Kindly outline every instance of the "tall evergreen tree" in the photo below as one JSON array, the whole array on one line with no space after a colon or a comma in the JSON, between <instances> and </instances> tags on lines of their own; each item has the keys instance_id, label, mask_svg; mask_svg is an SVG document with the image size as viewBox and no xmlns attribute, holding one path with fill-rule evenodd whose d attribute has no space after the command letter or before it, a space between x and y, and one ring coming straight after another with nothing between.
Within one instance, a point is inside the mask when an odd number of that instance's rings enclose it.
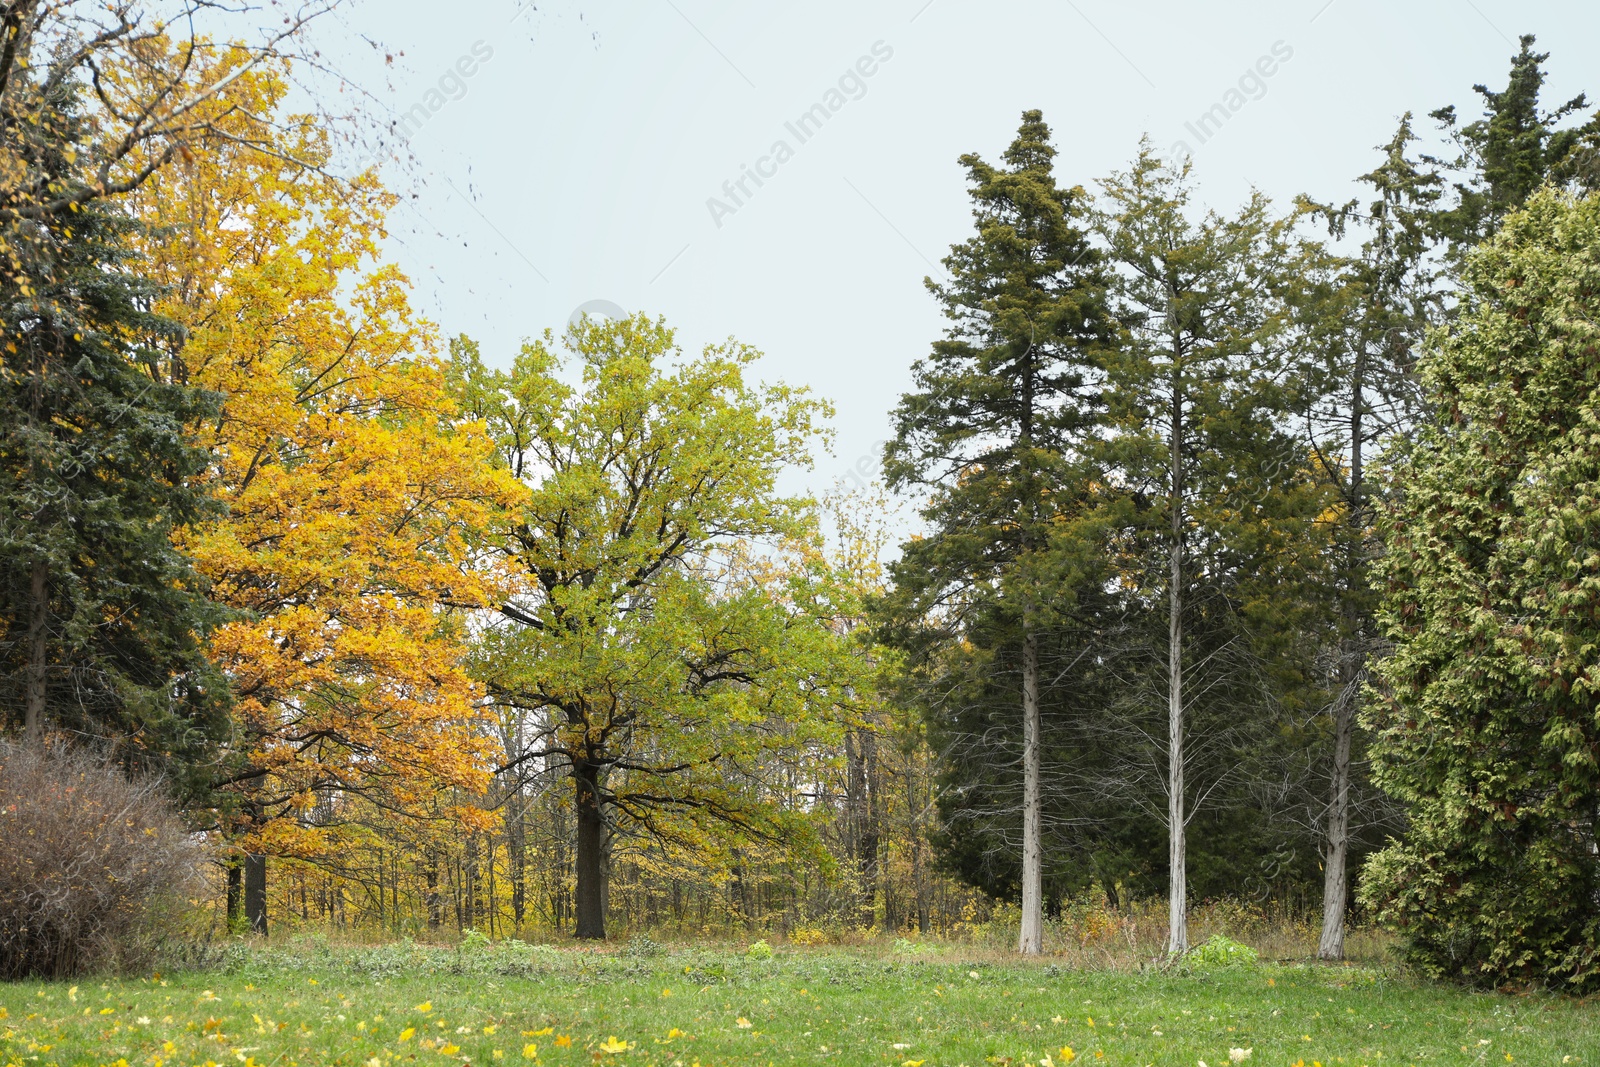
<instances>
[{"instance_id":1,"label":"tall evergreen tree","mask_svg":"<svg viewBox=\"0 0 1600 1067\"><path fill-rule=\"evenodd\" d=\"M1354 199L1340 208L1318 207L1336 238L1360 231L1367 236L1357 256L1326 258L1314 272L1296 314L1311 357L1301 371L1307 384L1301 415L1305 436L1318 456L1314 468L1337 495L1342 518L1333 541L1333 609L1339 620L1326 718L1331 744L1324 758L1328 785L1326 807L1311 820L1322 826L1323 912L1318 954L1323 959L1343 959L1351 848L1369 824L1393 823L1393 807L1371 788L1361 771L1366 744L1357 736L1359 703L1370 657L1381 649L1373 617L1370 564L1378 548L1373 539L1370 467L1374 449L1386 440L1412 432L1423 408L1414 363L1424 331L1443 314L1433 250L1433 229L1443 184L1437 173L1409 156L1415 139L1409 112L1382 151L1382 163L1360 179L1373 193L1368 204Z\"/></svg>"},{"instance_id":2,"label":"tall evergreen tree","mask_svg":"<svg viewBox=\"0 0 1600 1067\"><path fill-rule=\"evenodd\" d=\"M1318 465L1340 495L1344 521L1339 540L1338 608L1342 622L1329 707L1328 798L1323 818L1324 900L1319 956L1342 958L1350 849L1365 827L1352 823L1354 806L1364 807L1373 826L1394 824L1394 806L1373 793L1360 771L1364 744L1358 727L1360 698L1369 658L1385 648L1374 621L1369 568L1375 554L1370 467L1372 451L1387 439L1409 438L1424 410L1415 365L1426 329L1446 319L1450 294L1445 283L1469 250L1494 232L1501 220L1547 181L1579 189L1600 187L1600 115L1576 126L1567 121L1588 106L1583 93L1547 113L1539 106L1548 55L1532 51L1532 35L1522 38L1503 91L1474 86L1484 103L1482 117L1460 125L1454 106L1432 112L1458 151L1451 160L1410 156L1416 141L1409 112L1383 151L1382 163L1361 179L1375 194L1368 205L1353 200L1339 209L1322 208L1336 237L1358 230L1366 236L1360 253L1349 261L1333 296L1311 311L1324 359L1307 371L1317 384L1305 413L1307 436L1329 460Z\"/></svg>"},{"instance_id":3,"label":"tall evergreen tree","mask_svg":"<svg viewBox=\"0 0 1600 1067\"><path fill-rule=\"evenodd\" d=\"M1308 482L1306 456L1286 433L1287 416L1298 400L1288 352L1290 299L1302 269L1303 250L1293 241L1291 220L1274 218L1258 193L1235 218L1190 218L1188 166L1172 171L1145 145L1131 168L1104 181L1107 206L1097 221L1117 268L1118 317L1130 328L1129 342L1108 365L1106 388L1114 430L1107 438L1102 465L1137 507L1128 520L1129 579L1144 590L1145 609L1162 617L1165 633L1157 642L1164 672L1166 823L1169 841L1169 953L1187 950L1187 827L1197 795L1208 791L1186 775L1194 760L1188 721L1204 703L1227 693L1230 703L1245 698L1239 687L1253 671L1269 677L1274 634L1292 635L1300 599L1285 592L1311 557L1323 495ZM1231 737L1244 717L1233 706ZM1221 740L1200 735L1202 746Z\"/></svg>"},{"instance_id":4,"label":"tall evergreen tree","mask_svg":"<svg viewBox=\"0 0 1600 1067\"><path fill-rule=\"evenodd\" d=\"M216 411L215 398L185 385L179 331L149 311L154 293L133 271L127 246L131 222L110 204L90 199L73 212L5 223L11 268L0 273L0 384L6 416L0 424L0 672L5 720L36 741L52 728L126 743L125 753L176 773L195 764L226 728L226 685L208 666L199 640L217 616L194 572L170 543L174 529L209 512L205 494L191 483L207 460L186 438L186 429ZM84 180L76 166L87 131L70 82L42 87L51 100L53 138L5 135L61 196Z\"/></svg>"},{"instance_id":5,"label":"tall evergreen tree","mask_svg":"<svg viewBox=\"0 0 1600 1067\"><path fill-rule=\"evenodd\" d=\"M1512 57L1507 87L1497 92L1481 84L1473 86L1485 104L1481 117L1461 125L1453 105L1431 112L1459 151L1453 160L1429 160L1454 175L1455 202L1437 213L1435 223L1439 236L1448 243L1452 259L1459 263L1468 250L1492 234L1506 216L1549 179L1582 190L1600 189L1600 111L1582 125L1562 127L1563 123L1589 106L1583 92L1550 111L1542 111L1540 97L1546 78L1543 66L1550 54L1533 52L1534 35L1521 35L1519 53Z\"/></svg>"},{"instance_id":6,"label":"tall evergreen tree","mask_svg":"<svg viewBox=\"0 0 1600 1067\"><path fill-rule=\"evenodd\" d=\"M1039 634L1062 607L1045 588L1052 526L1074 513L1089 492L1083 445L1098 426L1097 361L1117 335L1106 305L1106 281L1101 261L1082 229L1084 194L1056 184L1049 130L1039 111L1028 111L999 168L970 153L959 160L967 171L977 232L945 258L949 283L926 282L951 322L946 334L914 368L915 391L904 395L896 412L896 436L885 448L885 472L890 488L925 487L932 495L922 512L932 535L907 544L893 575L913 614L942 613L956 630L980 611L1000 612L1019 637L1022 796L1020 952L1040 953L1042 936Z\"/></svg>"},{"instance_id":7,"label":"tall evergreen tree","mask_svg":"<svg viewBox=\"0 0 1600 1067\"><path fill-rule=\"evenodd\" d=\"M1367 708L1375 781L1405 804L1411 820L1406 835L1367 862L1362 896L1400 926L1411 958L1432 973L1483 984L1534 980L1576 991L1600 988L1600 757L1600 689L1594 651L1600 644L1600 440L1595 433L1600 387L1600 197L1540 191L1465 263L1462 310L1449 328L1435 333L1420 369L1434 413L1415 445L1399 456L1393 492L1383 499L1378 520L1387 547L1378 567L1382 625L1394 653L1380 665Z\"/></svg>"}]
</instances>

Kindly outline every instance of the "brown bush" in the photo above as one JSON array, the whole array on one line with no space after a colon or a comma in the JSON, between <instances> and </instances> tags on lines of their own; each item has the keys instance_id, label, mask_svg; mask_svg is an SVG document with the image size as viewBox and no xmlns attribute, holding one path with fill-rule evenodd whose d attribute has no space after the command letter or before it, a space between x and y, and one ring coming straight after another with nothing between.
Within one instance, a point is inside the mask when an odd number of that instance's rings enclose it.
<instances>
[{"instance_id":1,"label":"brown bush","mask_svg":"<svg viewBox=\"0 0 1600 1067\"><path fill-rule=\"evenodd\" d=\"M139 967L158 942L154 929L192 886L200 854L157 781L129 779L115 763L94 754L57 748L35 749L0 740L0 980L33 976L62 977L93 971Z\"/></svg>"}]
</instances>

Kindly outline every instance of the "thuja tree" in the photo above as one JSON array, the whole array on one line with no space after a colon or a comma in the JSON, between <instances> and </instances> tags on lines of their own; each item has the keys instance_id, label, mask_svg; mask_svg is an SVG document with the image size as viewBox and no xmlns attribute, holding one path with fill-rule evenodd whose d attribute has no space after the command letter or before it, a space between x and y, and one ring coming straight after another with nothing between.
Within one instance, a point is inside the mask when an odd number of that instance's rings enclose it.
<instances>
[{"instance_id":1,"label":"thuja tree","mask_svg":"<svg viewBox=\"0 0 1600 1067\"><path fill-rule=\"evenodd\" d=\"M945 336L915 368L915 386L895 411L896 435L886 448L885 473L891 488L919 486L931 493L922 513L932 528L931 536L908 543L893 576L911 614L936 613L958 637L966 614L1002 618L1019 634L1018 692L1020 708L1022 953L1038 953L1042 943L1039 635L1059 612L1059 597L1045 590L1053 527L1070 519L1088 492L1081 444L1097 426L1096 351L1114 340L1101 258L1083 233L1083 190L1057 186L1048 129L1039 111L1028 111L999 168L972 154L964 156L977 232L944 260L952 280L929 284L950 323Z\"/></svg>"},{"instance_id":2,"label":"thuja tree","mask_svg":"<svg viewBox=\"0 0 1600 1067\"><path fill-rule=\"evenodd\" d=\"M604 938L607 842L623 831L648 833L665 845L715 860L738 834L803 844L807 820L753 786L765 767L837 733L836 707L860 680L806 566L784 568L780 578L749 553L752 543L777 548L807 532L804 502L782 497L774 486L782 468L804 462L825 406L798 390L750 383L744 377L757 352L731 342L685 360L664 324L641 317L572 328L561 353L550 336L526 346L508 373L487 371L469 343L457 343L459 394L466 413L485 419L505 465L531 488L527 501L492 538L492 548L523 574L479 646L479 670L501 712L523 716L522 745L503 770L556 769L570 781L575 824L575 934L584 938Z\"/></svg>"},{"instance_id":3,"label":"thuja tree","mask_svg":"<svg viewBox=\"0 0 1600 1067\"><path fill-rule=\"evenodd\" d=\"M1411 959L1432 973L1485 983L1534 979L1577 991L1600 987L1600 866L1595 825L1600 806L1600 683L1594 650L1600 634L1600 299L1600 198L1540 192L1465 264L1462 312L1448 330L1435 335L1420 369L1436 416L1400 461L1379 518L1387 549L1379 565L1382 626L1395 651L1380 667L1367 712L1376 782L1405 803L1411 817L1407 833L1368 861L1362 894L1402 930Z\"/></svg>"}]
</instances>

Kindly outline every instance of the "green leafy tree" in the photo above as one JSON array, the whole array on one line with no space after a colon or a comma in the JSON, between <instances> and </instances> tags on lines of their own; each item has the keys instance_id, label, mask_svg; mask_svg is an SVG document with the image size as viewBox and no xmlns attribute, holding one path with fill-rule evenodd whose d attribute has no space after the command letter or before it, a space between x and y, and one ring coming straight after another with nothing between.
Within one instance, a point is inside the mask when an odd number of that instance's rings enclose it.
<instances>
[{"instance_id":1,"label":"green leafy tree","mask_svg":"<svg viewBox=\"0 0 1600 1067\"><path fill-rule=\"evenodd\" d=\"M1106 205L1097 222L1117 271L1117 316L1129 327L1128 341L1107 364L1106 386L1111 428L1099 462L1127 504L1124 580L1140 591L1135 612L1166 632L1150 634L1165 682L1157 688L1165 709L1165 818L1169 843L1169 953L1187 950L1187 828L1198 797L1215 789L1216 779L1198 784L1186 772L1200 760L1225 775L1239 760L1216 750L1244 746L1242 704L1260 707L1286 688L1274 669L1304 657L1294 638L1308 626L1297 590L1317 581L1316 519L1327 498L1309 475L1309 458L1287 433L1287 419L1299 400L1293 367L1291 309L1309 252L1293 238L1293 219L1273 218L1265 198L1255 193L1238 216L1191 218L1188 164L1174 171L1144 145L1132 167L1103 181ZM1202 713L1209 728L1190 739L1190 718Z\"/></svg>"},{"instance_id":2,"label":"green leafy tree","mask_svg":"<svg viewBox=\"0 0 1600 1067\"><path fill-rule=\"evenodd\" d=\"M51 728L120 742L125 758L184 777L226 730L227 686L207 664L200 640L218 615L189 564L171 545L173 530L211 512L204 493L193 484L208 458L186 439L186 428L216 413L215 397L184 385L180 331L148 310L156 294L137 275L127 247L132 222L107 202L92 199L69 211L32 220L6 217L3 244L16 253L11 273L0 271L0 480L0 712L36 743ZM84 179L75 162L88 130L70 81L53 85L52 143L29 142L36 168L63 196Z\"/></svg>"},{"instance_id":3,"label":"green leafy tree","mask_svg":"<svg viewBox=\"0 0 1600 1067\"><path fill-rule=\"evenodd\" d=\"M907 544L893 574L905 615L918 618L934 613L952 637L978 613L999 614L1020 636L1021 802L1021 953L1038 953L1042 946L1041 749L1039 634L1066 606L1066 584L1053 579L1052 530L1080 511L1089 483L1081 445L1093 434L1099 419L1096 373L1098 350L1115 342L1115 327L1106 309L1106 277L1082 227L1084 192L1056 184L1049 130L1038 111L1028 111L999 169L970 153L959 160L967 170L977 233L944 259L951 281L927 283L951 321L945 336L914 369L915 391L905 395L895 413L896 434L885 450L885 475L890 488L923 487L932 494L922 513L933 532Z\"/></svg>"},{"instance_id":4,"label":"green leafy tree","mask_svg":"<svg viewBox=\"0 0 1600 1067\"><path fill-rule=\"evenodd\" d=\"M511 760L569 776L575 813L576 935L605 937L605 858L609 838L630 828L711 859L730 853L726 831L803 845L808 835L804 814L768 804L757 784L766 762L835 735L856 663L832 625L826 578L812 563L781 567L762 553L808 536L807 503L777 495L775 482L785 466L805 463L825 405L792 388L749 384L744 375L758 353L731 342L684 361L665 325L640 317L574 327L564 338L570 360L555 353L551 336L525 346L509 373L487 371L468 342L457 342L458 392L465 413L485 419L508 467L531 487L528 502L492 543L524 576L482 639L477 661L496 705L526 717L522 748Z\"/></svg>"},{"instance_id":5,"label":"green leafy tree","mask_svg":"<svg viewBox=\"0 0 1600 1067\"><path fill-rule=\"evenodd\" d=\"M1409 829L1366 864L1362 896L1402 929L1410 957L1429 972L1474 982L1537 981L1576 991L1600 987L1600 874L1596 825L1600 804L1600 691L1593 652L1600 640L1600 440L1595 430L1600 398L1600 199L1545 190L1507 218L1499 233L1465 261L1463 305L1455 322L1435 334L1420 369L1434 413L1413 447L1403 452L1379 517L1387 549L1378 566L1382 626L1394 653L1378 667L1366 709L1376 781L1408 808Z\"/></svg>"}]
</instances>

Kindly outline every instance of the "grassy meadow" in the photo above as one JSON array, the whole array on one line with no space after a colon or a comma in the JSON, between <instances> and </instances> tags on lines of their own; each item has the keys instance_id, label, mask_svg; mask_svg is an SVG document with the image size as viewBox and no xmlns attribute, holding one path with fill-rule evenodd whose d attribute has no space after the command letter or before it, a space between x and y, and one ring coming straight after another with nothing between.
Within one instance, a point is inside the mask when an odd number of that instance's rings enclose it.
<instances>
[{"instance_id":1,"label":"grassy meadow","mask_svg":"<svg viewBox=\"0 0 1600 1067\"><path fill-rule=\"evenodd\" d=\"M640 941L594 948L520 944L337 946L308 937L287 946L232 945L206 968L138 979L0 984L0 1065L108 1064L144 1067L436 1064L653 1065L660 1067L814 1064L950 1067L963 1064L1228 1067L1400 1067L1600 1064L1600 1004L1540 994L1474 993L1408 978L1378 965L1269 964L1165 969L1077 968L964 946L897 942L894 946L778 947L769 959L742 946L677 948Z\"/></svg>"}]
</instances>

